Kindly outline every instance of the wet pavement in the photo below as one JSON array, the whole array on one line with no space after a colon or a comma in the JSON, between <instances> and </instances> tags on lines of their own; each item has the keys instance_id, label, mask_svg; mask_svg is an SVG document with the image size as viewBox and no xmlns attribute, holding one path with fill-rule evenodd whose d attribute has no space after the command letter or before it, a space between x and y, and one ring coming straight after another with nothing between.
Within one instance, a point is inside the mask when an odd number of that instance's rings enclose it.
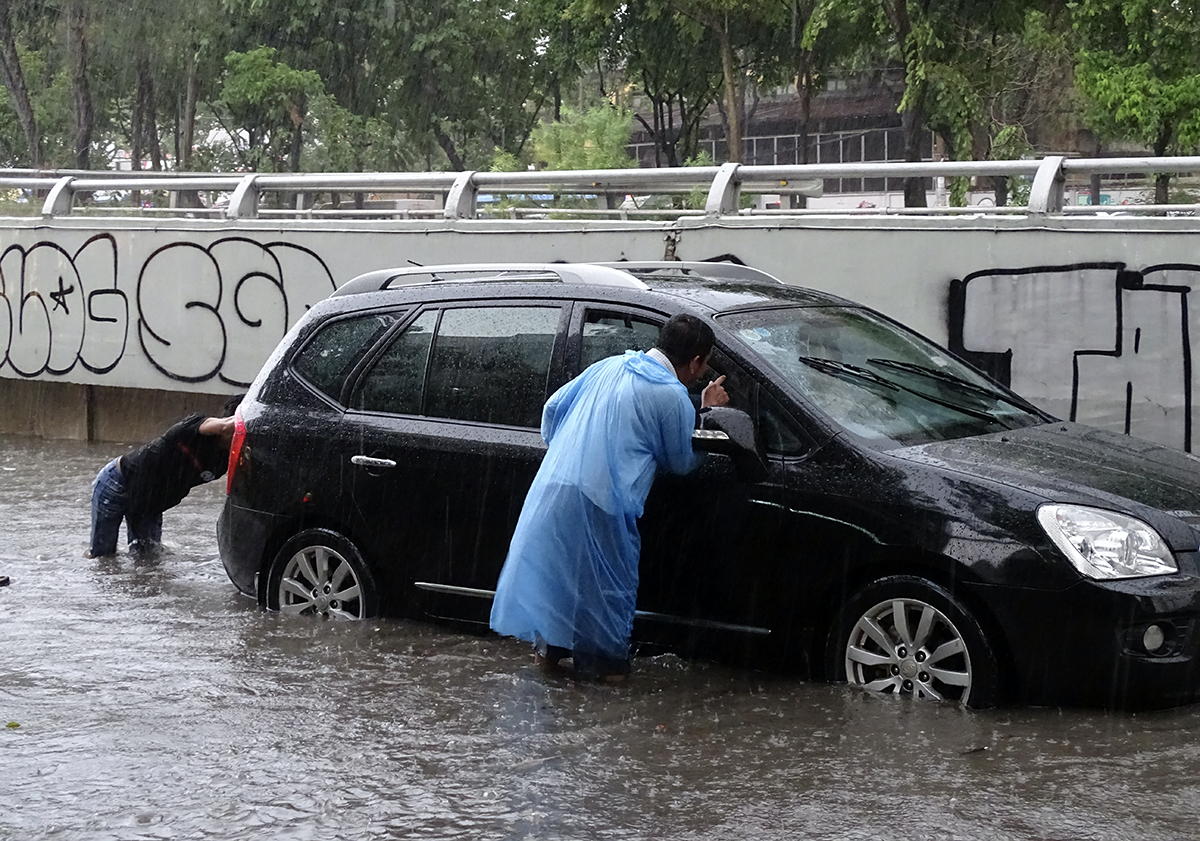
<instances>
[{"instance_id":1,"label":"wet pavement","mask_svg":"<svg viewBox=\"0 0 1200 841\"><path fill-rule=\"evenodd\" d=\"M519 643L396 621L335 624L269 614L235 592L218 560L214 531L224 483L199 489L164 518L167 552L156 561L86 559L90 480L122 446L0 437L0 572L12 585L0 588L0 839L365 839L407 837L490 839L1191 839L1200 829L1200 707L1137 716L1037 708L981 712L872 697L851 689L796 682L665 657L638 661L625 687L576 686L540 676Z\"/></svg>"}]
</instances>

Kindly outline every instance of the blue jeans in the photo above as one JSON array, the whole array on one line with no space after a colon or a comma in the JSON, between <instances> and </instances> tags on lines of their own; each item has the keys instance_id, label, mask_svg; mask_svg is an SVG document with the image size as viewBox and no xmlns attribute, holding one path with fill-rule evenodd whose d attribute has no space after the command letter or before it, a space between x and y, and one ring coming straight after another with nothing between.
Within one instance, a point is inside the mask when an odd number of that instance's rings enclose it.
<instances>
[{"instance_id":1,"label":"blue jeans","mask_svg":"<svg viewBox=\"0 0 1200 841\"><path fill-rule=\"evenodd\" d=\"M118 459L114 459L99 471L94 481L91 510L92 514L92 527L90 553L92 557L110 556L115 554L122 520L126 521L127 541L131 551L146 552L155 550L161 542L162 513L130 516L127 510L127 493Z\"/></svg>"}]
</instances>

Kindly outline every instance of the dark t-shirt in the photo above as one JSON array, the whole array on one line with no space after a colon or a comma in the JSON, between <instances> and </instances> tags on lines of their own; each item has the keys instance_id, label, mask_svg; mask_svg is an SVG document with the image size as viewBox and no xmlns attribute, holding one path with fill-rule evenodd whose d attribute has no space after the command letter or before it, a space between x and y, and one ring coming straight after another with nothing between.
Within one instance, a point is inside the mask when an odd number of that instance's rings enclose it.
<instances>
[{"instance_id":1,"label":"dark t-shirt","mask_svg":"<svg viewBox=\"0 0 1200 841\"><path fill-rule=\"evenodd\" d=\"M207 416L194 413L173 426L157 439L122 457L120 466L128 495L128 511L141 514L160 513L178 504L193 487L225 475L228 462L228 453L219 436L201 435L198 429Z\"/></svg>"}]
</instances>

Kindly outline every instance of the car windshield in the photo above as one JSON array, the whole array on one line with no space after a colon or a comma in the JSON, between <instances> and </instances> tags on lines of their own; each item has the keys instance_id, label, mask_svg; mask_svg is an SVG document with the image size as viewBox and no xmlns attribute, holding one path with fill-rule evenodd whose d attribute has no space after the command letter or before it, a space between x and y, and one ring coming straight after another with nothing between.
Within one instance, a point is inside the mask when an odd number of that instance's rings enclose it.
<instances>
[{"instance_id":1,"label":"car windshield","mask_svg":"<svg viewBox=\"0 0 1200 841\"><path fill-rule=\"evenodd\" d=\"M839 426L872 445L882 447L905 446L995 432L1047 422L1052 419L1012 393L1008 392L922 337L869 310L845 305L770 309L726 314L719 320L790 384Z\"/></svg>"}]
</instances>

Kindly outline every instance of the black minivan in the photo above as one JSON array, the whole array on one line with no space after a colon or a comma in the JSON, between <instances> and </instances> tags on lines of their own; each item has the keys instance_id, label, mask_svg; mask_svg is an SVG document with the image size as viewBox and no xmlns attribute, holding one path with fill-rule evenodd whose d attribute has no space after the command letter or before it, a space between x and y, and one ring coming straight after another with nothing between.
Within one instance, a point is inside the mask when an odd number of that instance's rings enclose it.
<instances>
[{"instance_id":1,"label":"black minivan","mask_svg":"<svg viewBox=\"0 0 1200 841\"><path fill-rule=\"evenodd\" d=\"M280 343L241 403L218 535L223 562L235 586L271 609L330 618L408 616L483 628L512 531L545 447L539 431L542 404L553 391L599 358L650 346L668 316L686 311L711 323L717 338L709 376L724 375L731 407L701 414L694 445L710 454L691 476L658 476L644 513L635 642L642 651L669 650L858 684L866 689L981 707L1007 702L1141 707L1186 704L1197 696L1197 619L1200 615L1200 463L1193 456L1143 441L1055 419L923 337L868 308L731 263L646 263L443 266L378 271L355 278L308 312Z\"/></svg>"}]
</instances>

